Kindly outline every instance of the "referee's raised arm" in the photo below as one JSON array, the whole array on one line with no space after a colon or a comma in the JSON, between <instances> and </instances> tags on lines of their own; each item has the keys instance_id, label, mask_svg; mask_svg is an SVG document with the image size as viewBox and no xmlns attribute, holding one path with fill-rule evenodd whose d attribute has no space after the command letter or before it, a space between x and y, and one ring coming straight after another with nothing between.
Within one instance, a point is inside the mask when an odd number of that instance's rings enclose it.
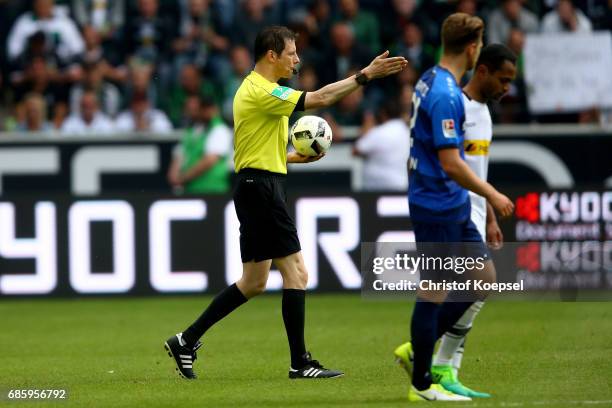
<instances>
[{"instance_id":1,"label":"referee's raised arm","mask_svg":"<svg viewBox=\"0 0 612 408\"><path fill-rule=\"evenodd\" d=\"M384 77L398 73L407 66L407 60L403 57L389 57L389 51L387 50L372 60L372 62L358 73L347 78L327 85L314 92L308 92L305 97L305 101L304 106L305 110L314 109L325 107L332 105L345 96L371 80Z\"/></svg>"}]
</instances>

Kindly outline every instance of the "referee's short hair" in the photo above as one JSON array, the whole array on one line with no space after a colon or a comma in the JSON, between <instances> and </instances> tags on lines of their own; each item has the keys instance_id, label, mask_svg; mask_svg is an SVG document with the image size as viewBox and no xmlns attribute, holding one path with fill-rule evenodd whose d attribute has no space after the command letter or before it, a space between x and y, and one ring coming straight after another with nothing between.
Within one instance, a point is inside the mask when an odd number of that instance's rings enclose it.
<instances>
[{"instance_id":1,"label":"referee's short hair","mask_svg":"<svg viewBox=\"0 0 612 408\"><path fill-rule=\"evenodd\" d=\"M482 37L484 30L484 22L479 17L470 15L466 13L453 13L444 20L441 31L442 43L445 54L456 55L462 54L466 46Z\"/></svg>"},{"instance_id":2,"label":"referee's short hair","mask_svg":"<svg viewBox=\"0 0 612 408\"><path fill-rule=\"evenodd\" d=\"M280 55L285 47L285 40L295 40L297 36L295 32L284 26L269 26L261 30L257 35L255 41L254 52L255 62L259 61L267 52L269 49Z\"/></svg>"},{"instance_id":3,"label":"referee's short hair","mask_svg":"<svg viewBox=\"0 0 612 408\"><path fill-rule=\"evenodd\" d=\"M475 67L481 65L485 65L491 73L498 71L507 60L514 65L516 64L517 58L516 54L505 45L501 44L490 44L482 48L482 49Z\"/></svg>"}]
</instances>

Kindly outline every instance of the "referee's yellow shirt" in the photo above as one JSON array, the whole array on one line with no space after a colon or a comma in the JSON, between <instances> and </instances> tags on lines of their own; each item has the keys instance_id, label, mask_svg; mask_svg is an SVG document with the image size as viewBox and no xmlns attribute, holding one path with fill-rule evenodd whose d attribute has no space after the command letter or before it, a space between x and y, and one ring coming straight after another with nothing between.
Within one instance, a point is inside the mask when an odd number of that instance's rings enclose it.
<instances>
[{"instance_id":1,"label":"referee's yellow shirt","mask_svg":"<svg viewBox=\"0 0 612 408\"><path fill-rule=\"evenodd\" d=\"M253 70L243 81L234 98L233 105L234 127L234 160L236 173L245 168L251 168L286 174L287 166L288 121L296 106L303 92L279 85L266 79Z\"/></svg>"}]
</instances>

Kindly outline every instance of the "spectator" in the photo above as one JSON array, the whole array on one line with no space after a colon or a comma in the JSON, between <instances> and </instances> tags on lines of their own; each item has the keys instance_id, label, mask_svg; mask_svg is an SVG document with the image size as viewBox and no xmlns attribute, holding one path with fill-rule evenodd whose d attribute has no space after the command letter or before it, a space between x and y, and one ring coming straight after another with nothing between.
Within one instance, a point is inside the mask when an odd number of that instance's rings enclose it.
<instances>
[{"instance_id":1,"label":"spectator","mask_svg":"<svg viewBox=\"0 0 612 408\"><path fill-rule=\"evenodd\" d=\"M130 109L119 114L115 124L117 130L123 132L136 132L167 133L172 131L172 125L164 112L152 108L146 93L136 93L132 98L130 105Z\"/></svg>"},{"instance_id":2,"label":"spectator","mask_svg":"<svg viewBox=\"0 0 612 408\"><path fill-rule=\"evenodd\" d=\"M592 31L592 25L590 21L581 10L575 8L571 0L559 0L557 4L556 9L546 14L542 21L542 31L546 33L571 32L579 32L583 33Z\"/></svg>"},{"instance_id":3,"label":"spectator","mask_svg":"<svg viewBox=\"0 0 612 408\"><path fill-rule=\"evenodd\" d=\"M173 22L165 16L158 14L159 5L157 0L138 0L137 5L137 15L127 21L122 37L126 43L126 51L129 56L134 56L149 63L160 63L169 59L170 55L170 49L169 45L175 36L176 31L173 26Z\"/></svg>"},{"instance_id":4,"label":"spectator","mask_svg":"<svg viewBox=\"0 0 612 408\"><path fill-rule=\"evenodd\" d=\"M332 129L333 139L335 143L341 141L344 137L341 127L347 126L351 127L360 126L363 133L374 124L374 118L371 112L367 109L367 105L364 96L364 87L359 88L341 99L334 105L329 108L322 116L328 121ZM348 76L355 74L356 70L352 70L347 73Z\"/></svg>"},{"instance_id":5,"label":"spectator","mask_svg":"<svg viewBox=\"0 0 612 408\"><path fill-rule=\"evenodd\" d=\"M119 30L124 25L125 17L125 0L72 0L72 11L76 21L81 27L89 27L101 36L103 40L110 40Z\"/></svg>"},{"instance_id":6,"label":"spectator","mask_svg":"<svg viewBox=\"0 0 612 408\"><path fill-rule=\"evenodd\" d=\"M379 35L380 29L376 17L369 12L360 10L359 4L359 0L339 0L340 14L340 20L348 24L353 31L356 41L368 48L371 53L380 53L380 40Z\"/></svg>"},{"instance_id":7,"label":"spectator","mask_svg":"<svg viewBox=\"0 0 612 408\"><path fill-rule=\"evenodd\" d=\"M414 92L414 87L410 84L405 84L400 87L399 98L400 118L406 123L410 123L412 112L412 100Z\"/></svg>"},{"instance_id":8,"label":"spectator","mask_svg":"<svg viewBox=\"0 0 612 408\"><path fill-rule=\"evenodd\" d=\"M308 12L304 19L304 23L308 30L310 38L311 38L313 47L323 52L328 47L332 22L330 5L328 0L313 0L308 8Z\"/></svg>"},{"instance_id":9,"label":"spectator","mask_svg":"<svg viewBox=\"0 0 612 408\"><path fill-rule=\"evenodd\" d=\"M60 47L53 45L57 38L47 34L42 29L35 32L27 38L25 49L18 54L16 58L12 60L10 78L10 82L15 90L16 98L19 102L23 95L32 92L38 93L44 96L48 106L52 107L53 122L59 127L67 112L68 91L72 83L79 81L82 76L82 71L79 65L72 59L61 58L59 54ZM45 16L48 10L44 7L44 3L36 2L38 15ZM13 32L19 32L19 22L13 26ZM45 31L54 32L54 28L45 26ZM50 25L56 24L51 20L46 22ZM25 21L23 16L17 21ZM26 26L25 31L30 30Z\"/></svg>"},{"instance_id":10,"label":"spectator","mask_svg":"<svg viewBox=\"0 0 612 408\"><path fill-rule=\"evenodd\" d=\"M186 100L188 96L204 96L214 99L218 104L222 100L215 88L212 82L203 79L201 73L195 65L187 64L182 67L179 79L180 83L175 86L170 92L167 102L167 111L173 124L180 127L183 121L182 119L183 109Z\"/></svg>"},{"instance_id":11,"label":"spectator","mask_svg":"<svg viewBox=\"0 0 612 408\"><path fill-rule=\"evenodd\" d=\"M417 71L421 71L435 64L436 59L435 57L436 49L429 44L424 42L423 34L419 26L413 22L409 22L404 27L402 35L398 42L394 45L395 54L405 57Z\"/></svg>"},{"instance_id":12,"label":"spectator","mask_svg":"<svg viewBox=\"0 0 612 408\"><path fill-rule=\"evenodd\" d=\"M187 0L184 8L183 6L179 32L179 36L174 42L173 46L174 52L180 55L179 59L181 63L188 63L193 64L203 69L210 57L211 52L215 51L223 53L227 51L230 45L227 38L219 34L219 24L212 12L210 5L210 0Z\"/></svg>"},{"instance_id":13,"label":"spectator","mask_svg":"<svg viewBox=\"0 0 612 408\"><path fill-rule=\"evenodd\" d=\"M355 66L361 67L366 66L371 59L371 55L368 49L363 48L361 45L355 42L354 33L348 24L341 22L337 22L332 26L331 33L331 38L332 48L324 59L325 63L320 69L319 75L322 83L331 83L343 78L346 78L350 69Z\"/></svg>"},{"instance_id":14,"label":"spectator","mask_svg":"<svg viewBox=\"0 0 612 408\"><path fill-rule=\"evenodd\" d=\"M16 130L21 131L44 132L53 130L53 128L47 120L46 103L44 98L40 94L30 93L24 98L23 111L24 120L17 125Z\"/></svg>"},{"instance_id":15,"label":"spectator","mask_svg":"<svg viewBox=\"0 0 612 408\"><path fill-rule=\"evenodd\" d=\"M353 149L353 155L364 157L363 178L363 189L367 191L406 191L408 186L407 163L410 147L410 135L408 125L400 118L399 101L391 100L383 105L379 112L379 125L371 129L357 140Z\"/></svg>"},{"instance_id":16,"label":"spectator","mask_svg":"<svg viewBox=\"0 0 612 408\"><path fill-rule=\"evenodd\" d=\"M72 114L80 114L81 99L87 90L92 91L95 95L101 106L101 110L106 116L115 117L118 113L121 106L121 97L118 88L113 84L104 80L104 71L106 68L104 62L97 62L88 64L84 66L84 77L82 83L73 86L70 93L70 110Z\"/></svg>"},{"instance_id":17,"label":"spectator","mask_svg":"<svg viewBox=\"0 0 612 408\"><path fill-rule=\"evenodd\" d=\"M216 16L218 16L221 31L228 34L231 30L232 25L235 19L236 10L238 6L236 0L213 0L212 7L214 11Z\"/></svg>"},{"instance_id":18,"label":"spectator","mask_svg":"<svg viewBox=\"0 0 612 408\"><path fill-rule=\"evenodd\" d=\"M444 19L455 11L457 4L457 0L431 0L425 1L421 0L417 0L418 8L413 14L413 18L424 31L424 35L427 42L434 44L440 44L441 42L440 33L442 24ZM400 3L408 0L396 0ZM411 2L412 0L407 1Z\"/></svg>"},{"instance_id":19,"label":"spectator","mask_svg":"<svg viewBox=\"0 0 612 408\"><path fill-rule=\"evenodd\" d=\"M501 7L494 10L490 13L487 23L487 39L489 43L507 43L511 28L517 28L526 33L533 33L538 32L539 28L538 19L534 14L523 7L520 0L503 0Z\"/></svg>"},{"instance_id":20,"label":"spectator","mask_svg":"<svg viewBox=\"0 0 612 408\"><path fill-rule=\"evenodd\" d=\"M181 143L176 149L168 171L168 181L175 189L183 188L185 192L191 194L224 193L228 192L230 186L228 160L231 150L233 136L230 128L226 126L220 116L214 101L208 98L203 98L201 105L201 118L194 118L194 109L189 109L192 120L195 124L186 129L182 138ZM193 103L200 107L200 100L196 95L187 99L186 106ZM201 124L196 123L201 120Z\"/></svg>"},{"instance_id":21,"label":"spectator","mask_svg":"<svg viewBox=\"0 0 612 408\"><path fill-rule=\"evenodd\" d=\"M419 78L419 72L409 59L408 66L399 73L395 77L397 86L401 88L404 84L408 84L414 86L417 82ZM398 88L393 88L395 89L389 90L392 92Z\"/></svg>"},{"instance_id":22,"label":"spectator","mask_svg":"<svg viewBox=\"0 0 612 408\"><path fill-rule=\"evenodd\" d=\"M517 72L515 80L510 85L509 90L504 98L497 104L491 105L491 110L497 122L502 123L525 123L530 121L530 116L527 107L526 87L524 79L523 50L525 40L525 36L523 32L517 28L513 28L510 32L507 45L517 57Z\"/></svg>"},{"instance_id":23,"label":"spectator","mask_svg":"<svg viewBox=\"0 0 612 408\"><path fill-rule=\"evenodd\" d=\"M95 64L99 63L103 66L102 70L105 78L118 83L123 83L127 81L128 77L128 71L118 46L111 47L111 50L103 48L102 43L102 38L98 32L91 26L85 26L83 29L83 36L85 43L85 50L82 57L82 64Z\"/></svg>"},{"instance_id":24,"label":"spectator","mask_svg":"<svg viewBox=\"0 0 612 408\"><path fill-rule=\"evenodd\" d=\"M140 94L145 94L151 106L157 106L157 88L151 79L154 71L154 65L149 63L145 63L134 58L129 64L129 79L127 88L125 93L126 95L126 100L130 101L133 99L133 95Z\"/></svg>"},{"instance_id":25,"label":"spectator","mask_svg":"<svg viewBox=\"0 0 612 408\"><path fill-rule=\"evenodd\" d=\"M253 63L251 55L248 49L243 46L237 46L231 49L230 55L232 70L231 74L225 84L223 92L224 98L222 105L222 116L229 122L233 122L233 100L235 94L243 80L249 73L253 67Z\"/></svg>"},{"instance_id":26,"label":"spectator","mask_svg":"<svg viewBox=\"0 0 612 408\"><path fill-rule=\"evenodd\" d=\"M319 80L317 76L316 71L313 65L304 64L300 66L299 75L293 77L290 83L292 84L292 88L301 90L309 92L316 91L319 87Z\"/></svg>"},{"instance_id":27,"label":"spectator","mask_svg":"<svg viewBox=\"0 0 612 408\"><path fill-rule=\"evenodd\" d=\"M477 4L476 0L458 0L455 11L458 12L462 12L473 16L477 15L478 10L477 8Z\"/></svg>"},{"instance_id":28,"label":"spectator","mask_svg":"<svg viewBox=\"0 0 612 408\"><path fill-rule=\"evenodd\" d=\"M48 51L55 54L66 64L75 60L84 50L84 43L75 23L64 13L55 7L54 0L34 0L33 12L26 12L17 19L9 34L7 46L9 59L15 62L26 50L29 38L37 32L43 32L47 38L46 45Z\"/></svg>"},{"instance_id":29,"label":"spectator","mask_svg":"<svg viewBox=\"0 0 612 408\"><path fill-rule=\"evenodd\" d=\"M295 41L296 43L296 49L299 51L300 65L316 65L320 64L323 52L312 44L312 37L307 25L300 23L294 23L288 27L296 33L297 37Z\"/></svg>"},{"instance_id":30,"label":"spectator","mask_svg":"<svg viewBox=\"0 0 612 408\"><path fill-rule=\"evenodd\" d=\"M81 60L85 63L96 62L104 59L105 50L102 47L102 39L99 33L91 26L84 26L83 29L83 35L85 48Z\"/></svg>"},{"instance_id":31,"label":"spectator","mask_svg":"<svg viewBox=\"0 0 612 408\"><path fill-rule=\"evenodd\" d=\"M306 92L310 92L315 91L320 88L316 71L312 65L302 65L300 68L299 75L293 77L290 82L290 87L294 89L299 89ZM302 116L311 115L326 116L319 108L306 111L294 112L291 118L291 125ZM332 121L329 126L332 127L332 134L336 141L342 138L339 134L334 135L334 131L340 132L335 122Z\"/></svg>"},{"instance_id":32,"label":"spectator","mask_svg":"<svg viewBox=\"0 0 612 408\"><path fill-rule=\"evenodd\" d=\"M395 42L403 33L405 25L411 22L418 24L421 29L425 30L424 35L427 41L434 44L438 43L438 35L439 27L429 18L427 13L422 10L417 11L417 0L391 0L391 7L384 7L378 11L382 16L382 21L386 21L381 27L383 43L388 44Z\"/></svg>"},{"instance_id":33,"label":"spectator","mask_svg":"<svg viewBox=\"0 0 612 408\"><path fill-rule=\"evenodd\" d=\"M507 46L520 58L521 58L524 46L525 40L525 34L519 28L514 28L510 30L507 42Z\"/></svg>"},{"instance_id":34,"label":"spectator","mask_svg":"<svg viewBox=\"0 0 612 408\"><path fill-rule=\"evenodd\" d=\"M62 133L72 135L109 134L113 132L114 126L112 122L104 113L100 112L98 101L96 94L93 90L87 90L82 95L80 101L80 107L79 112L74 112L66 119L61 128Z\"/></svg>"},{"instance_id":35,"label":"spectator","mask_svg":"<svg viewBox=\"0 0 612 408\"><path fill-rule=\"evenodd\" d=\"M266 11L266 3L262 0L244 0L241 7L236 14L234 23L232 29L232 42L236 45L243 45L250 49L254 48L255 38L258 32L262 30L265 26L272 25L277 23L274 19L271 13Z\"/></svg>"}]
</instances>

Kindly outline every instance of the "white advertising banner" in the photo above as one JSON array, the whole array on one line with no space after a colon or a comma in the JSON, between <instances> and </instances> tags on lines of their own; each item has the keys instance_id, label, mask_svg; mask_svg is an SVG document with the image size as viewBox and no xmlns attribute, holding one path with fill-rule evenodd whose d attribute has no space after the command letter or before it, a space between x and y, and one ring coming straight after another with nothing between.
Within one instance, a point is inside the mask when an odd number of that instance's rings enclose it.
<instances>
[{"instance_id":1,"label":"white advertising banner","mask_svg":"<svg viewBox=\"0 0 612 408\"><path fill-rule=\"evenodd\" d=\"M524 51L524 71L527 90L527 98L530 111L537 114L561 112L574 112L594 108L612 108L612 36L610 31L597 32L581 34L565 33L527 35Z\"/></svg>"}]
</instances>

